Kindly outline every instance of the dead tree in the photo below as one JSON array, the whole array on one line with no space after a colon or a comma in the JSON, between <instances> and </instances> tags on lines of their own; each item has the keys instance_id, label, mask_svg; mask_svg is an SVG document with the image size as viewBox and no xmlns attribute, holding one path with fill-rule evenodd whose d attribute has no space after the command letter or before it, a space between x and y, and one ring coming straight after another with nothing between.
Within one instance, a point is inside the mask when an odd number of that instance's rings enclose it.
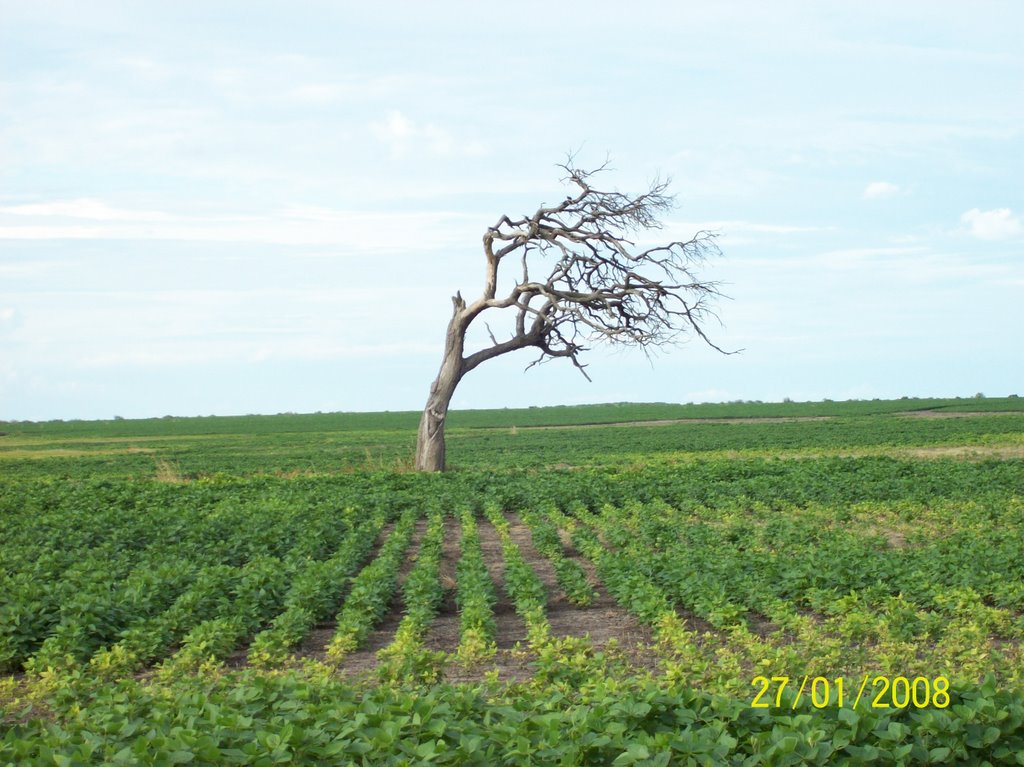
<instances>
[{"instance_id":1,"label":"dead tree","mask_svg":"<svg viewBox=\"0 0 1024 767\"><path fill-rule=\"evenodd\" d=\"M482 236L486 265L483 294L469 305L457 292L447 330L441 367L432 387L419 426L415 463L417 470L438 471L445 469L445 421L452 396L463 376L485 361L523 348L535 348L540 354L528 367L553 358L567 358L590 380L579 357L595 342L637 346L648 351L694 335L721 352L705 333L705 322L714 316L709 304L720 295L716 283L699 280L694 270L710 256L720 254L713 232L700 231L687 241L675 241L641 250L629 236L661 227L660 217L674 207L673 198L665 193L669 182L655 180L646 192L634 196L614 191L603 191L592 185L595 175L607 169L607 163L591 171L578 169L571 156L561 167L573 192L557 205L539 207L533 215L516 219L504 216ZM512 327L508 337L499 341L487 326L492 344L466 355L466 333L471 324L486 311L496 315L503 310ZM501 268L504 283L514 282L509 292L497 295ZM537 272L548 273L538 280Z\"/></svg>"}]
</instances>

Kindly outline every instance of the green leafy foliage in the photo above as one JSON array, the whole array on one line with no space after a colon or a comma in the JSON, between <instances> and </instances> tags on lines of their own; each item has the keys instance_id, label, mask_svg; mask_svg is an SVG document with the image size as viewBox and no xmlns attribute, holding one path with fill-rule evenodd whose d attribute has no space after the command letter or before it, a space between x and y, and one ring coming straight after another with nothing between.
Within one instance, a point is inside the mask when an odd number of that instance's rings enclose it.
<instances>
[{"instance_id":1,"label":"green leafy foliage","mask_svg":"<svg viewBox=\"0 0 1024 767\"><path fill-rule=\"evenodd\" d=\"M52 702L51 721L38 719L6 727L0 735L0 763L29 766L62 764L235 765L288 763L393 765L419 763L459 765L612 764L782 765L903 764L1017 765L1024 746L1024 698L1019 692L999 691L988 683L958 691L949 710L887 711L828 709L798 714L751 709L745 702L688 688L639 680L590 679L573 691L515 686L505 689L439 685L409 689L390 685L368 688L328 679L313 681L294 675L267 677L247 674L208 682L184 681L172 690L128 681L115 686L70 688Z\"/></svg>"},{"instance_id":2,"label":"green leafy foliage","mask_svg":"<svg viewBox=\"0 0 1024 767\"><path fill-rule=\"evenodd\" d=\"M894 414L913 407L974 407L975 403L902 402L775 405L774 416L823 415L829 420L745 423L734 417L770 414L752 404L718 410L650 409L652 417L714 416L732 421L567 430L527 428L555 421L626 420L630 408L477 414L453 415L449 451L458 470L438 477L377 470L409 449L408 415L287 417L280 421L163 421L146 425L154 439L132 443L131 424L18 426L0 446L0 667L16 675L0 679L0 764L923 764L1019 764L1024 747L1021 650L1024 606L1024 416L1012 413L939 419ZM506 591L531 628L531 679L522 683L437 684L439 661L422 643L445 593L440 579L445 512L456 514L463 532L455 585L460 625L459 659L476 664L495 653L494 588L484 559L473 510L482 510L501 538ZM607 592L654 632L645 670L630 669L627 654L574 637L546 639L546 596L508 531L513 514L524 520L569 598L585 606L594 592L564 540L591 562ZM219 663L245 647L251 663L277 668L315 623L340 615L333 660L341 661L396 601L396 583L416 523L426 518L423 540L401 590L405 615L391 646L381 653L383 684L341 682L323 665L229 673ZM949 706L851 706L863 674L951 679ZM813 675L846 679L845 705L795 705L795 683L770 709L751 708L752 678L758 674ZM156 482L150 448L174 464L180 476ZM134 673L163 662L157 675ZM485 675L483 664L457 673ZM378 532L395 522L377 550Z\"/></svg>"},{"instance_id":3,"label":"green leafy foliage","mask_svg":"<svg viewBox=\"0 0 1024 767\"><path fill-rule=\"evenodd\" d=\"M325 560L310 560L293 580L284 601L284 610L275 617L270 626L255 637L249 649L249 661L255 665L266 666L280 664L287 658L289 650L297 646L315 624L329 616L337 607L346 586L359 565L369 553L384 524L385 516L378 514L357 527L352 534L332 556Z\"/></svg>"},{"instance_id":4,"label":"green leafy foliage","mask_svg":"<svg viewBox=\"0 0 1024 767\"><path fill-rule=\"evenodd\" d=\"M439 567L442 556L443 538L445 530L445 519L442 513L432 512L414 565L408 574L403 585L404 616L398 627L393 641L378 653L382 661L381 676L386 679L431 678L435 676L438 657L423 648L423 638L437 612L444 597L444 588L439 579Z\"/></svg>"},{"instance_id":5,"label":"green leafy foliage","mask_svg":"<svg viewBox=\"0 0 1024 767\"><path fill-rule=\"evenodd\" d=\"M526 625L530 644L537 647L549 639L550 627L546 615L547 594L542 582L524 558L517 544L511 539L508 522L497 505L492 502L484 504L485 515L498 532L501 542L505 568L504 573L504 587Z\"/></svg>"},{"instance_id":6,"label":"green leafy foliage","mask_svg":"<svg viewBox=\"0 0 1024 767\"><path fill-rule=\"evenodd\" d=\"M555 571L558 584L570 601L582 607L589 605L596 598L596 593L590 584L582 567L574 560L567 557L556 527L542 514L526 510L520 514L530 529L534 545L551 563Z\"/></svg>"},{"instance_id":7,"label":"green leafy foliage","mask_svg":"<svg viewBox=\"0 0 1024 767\"><path fill-rule=\"evenodd\" d=\"M464 509L460 514L462 532L461 545L461 556L457 566L456 578L457 582L456 600L460 613L460 639L457 655L464 663L473 663L494 654L496 626L493 611L497 598L494 585L483 558L475 517L469 509Z\"/></svg>"},{"instance_id":8,"label":"green leafy foliage","mask_svg":"<svg viewBox=\"0 0 1024 767\"><path fill-rule=\"evenodd\" d=\"M335 633L327 648L328 661L336 663L362 644L372 629L388 610L397 584L398 573L402 560L409 545L416 519L416 513L409 511L402 516L378 553L377 557L354 578L342 609L338 615Z\"/></svg>"}]
</instances>

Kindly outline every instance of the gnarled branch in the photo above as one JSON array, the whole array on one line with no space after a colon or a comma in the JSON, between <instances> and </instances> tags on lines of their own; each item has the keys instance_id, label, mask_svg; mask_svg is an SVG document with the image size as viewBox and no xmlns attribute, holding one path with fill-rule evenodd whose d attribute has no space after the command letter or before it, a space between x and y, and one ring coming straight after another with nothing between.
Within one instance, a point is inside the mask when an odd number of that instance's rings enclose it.
<instances>
[{"instance_id":1,"label":"gnarled branch","mask_svg":"<svg viewBox=\"0 0 1024 767\"><path fill-rule=\"evenodd\" d=\"M648 190L636 196L595 187L594 176L607 169L607 163L594 170L579 170L571 157L561 166L575 191L558 204L540 207L531 215L515 219L504 214L482 237L487 261L486 288L482 297L465 311L466 325L487 309L516 309L515 326L511 339L498 343L491 334L493 345L467 358L474 363L520 348L535 347L542 353L533 364L552 358L567 357L585 374L578 355L595 342L635 345L645 350L670 344L686 336L694 335L721 352L730 354L711 341L704 327L715 316L710 304L721 296L718 283L699 280L695 270L711 256L720 254L713 232L699 231L690 239L639 249L631 237L646 230L661 229L661 216L673 208L674 200L666 192L670 181L655 180ZM496 297L497 277L503 260L516 255L521 276L507 296ZM530 280L530 271L545 261L552 263L544 282ZM545 300L543 311L533 308L529 302L539 296Z\"/></svg>"}]
</instances>

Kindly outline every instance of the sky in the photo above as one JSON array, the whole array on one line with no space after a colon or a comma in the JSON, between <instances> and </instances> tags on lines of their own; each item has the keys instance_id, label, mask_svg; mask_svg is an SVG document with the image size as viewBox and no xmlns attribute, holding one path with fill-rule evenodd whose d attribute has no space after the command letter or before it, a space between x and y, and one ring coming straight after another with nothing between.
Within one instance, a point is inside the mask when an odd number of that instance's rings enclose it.
<instances>
[{"instance_id":1,"label":"sky","mask_svg":"<svg viewBox=\"0 0 1024 767\"><path fill-rule=\"evenodd\" d=\"M724 294L708 332L727 357L694 340L655 354L596 346L586 354L590 384L564 359L528 370L528 350L490 361L465 376L452 407L469 408L610 402L855 399L1024 393L1024 8L1018 1L906 1L485 3L234 2L0 1L0 420L421 409L438 366L453 293L476 298L483 287L482 234L503 214L524 215L567 194L558 165L572 152L581 167L610 163L601 184L632 193L668 177L677 203L654 238L687 239L702 228L716 231L723 255L704 264L700 278L720 282Z\"/></svg>"}]
</instances>

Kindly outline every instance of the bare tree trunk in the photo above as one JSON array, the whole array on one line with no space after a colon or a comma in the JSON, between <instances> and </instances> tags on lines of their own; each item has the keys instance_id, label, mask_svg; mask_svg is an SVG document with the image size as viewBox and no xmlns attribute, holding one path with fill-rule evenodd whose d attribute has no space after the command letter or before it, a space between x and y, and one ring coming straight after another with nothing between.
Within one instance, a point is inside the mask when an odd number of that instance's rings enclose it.
<instances>
[{"instance_id":1,"label":"bare tree trunk","mask_svg":"<svg viewBox=\"0 0 1024 767\"><path fill-rule=\"evenodd\" d=\"M457 384L462 375L456 360L454 365L447 355L437 378L432 385L429 397L421 418L418 435L415 462L415 468L419 471L443 471L445 467L445 422L449 405Z\"/></svg>"},{"instance_id":2,"label":"bare tree trunk","mask_svg":"<svg viewBox=\"0 0 1024 767\"><path fill-rule=\"evenodd\" d=\"M415 461L416 471L443 471L445 467L445 422L450 402L455 390L465 371L463 356L465 328L462 313L466 305L460 294L453 298L453 315L447 330L444 354L439 372L431 387L429 396L421 418L418 434Z\"/></svg>"}]
</instances>

